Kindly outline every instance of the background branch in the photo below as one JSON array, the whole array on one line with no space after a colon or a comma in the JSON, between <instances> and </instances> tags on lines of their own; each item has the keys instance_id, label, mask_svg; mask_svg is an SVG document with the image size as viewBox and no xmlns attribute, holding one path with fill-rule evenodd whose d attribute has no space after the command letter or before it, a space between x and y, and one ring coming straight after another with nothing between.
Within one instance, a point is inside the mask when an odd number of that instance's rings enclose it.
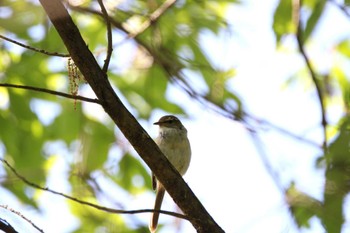
<instances>
[{"instance_id":1,"label":"background branch","mask_svg":"<svg viewBox=\"0 0 350 233\"><path fill-rule=\"evenodd\" d=\"M321 122L323 129L323 136L324 138L322 147L325 155L327 152L327 124L326 112L323 93L322 88L319 81L318 80L317 75L312 66L309 58L304 48L304 44L305 42L303 38L301 25L300 18L299 16L299 18L297 28L297 32L296 36L299 50L305 62L311 78L314 85L315 86L321 111Z\"/></svg>"},{"instance_id":2,"label":"background branch","mask_svg":"<svg viewBox=\"0 0 350 233\"><path fill-rule=\"evenodd\" d=\"M148 19L144 21L138 29L134 32L130 32L128 36L128 38L134 38L140 34L141 34L161 17L176 1L177 0L167 0L157 9L150 15Z\"/></svg>"},{"instance_id":3,"label":"background branch","mask_svg":"<svg viewBox=\"0 0 350 233\"><path fill-rule=\"evenodd\" d=\"M142 213L159 212L163 214L180 218L188 220L188 217L182 214L177 213L168 211L160 210L149 209L129 210L120 210L106 207L95 204L90 202L84 201L79 199L60 192L51 189L47 187L43 187L32 182L27 179L23 176L18 173L6 160L0 158L0 161L4 164L12 171L14 175L26 184L36 189L42 190L57 195L61 196L75 202L103 211L111 213L126 214L137 214ZM4 207L0 205L0 207Z\"/></svg>"},{"instance_id":4,"label":"background branch","mask_svg":"<svg viewBox=\"0 0 350 233\"><path fill-rule=\"evenodd\" d=\"M4 83L0 83L0 87L5 87L14 88L30 90L38 92L47 93L49 94L63 97L76 100L79 100L92 103L100 104L99 100L97 99L93 99L77 95L74 95L56 91L51 90L43 88L40 88L31 86L12 84Z\"/></svg>"},{"instance_id":5,"label":"background branch","mask_svg":"<svg viewBox=\"0 0 350 233\"><path fill-rule=\"evenodd\" d=\"M111 57L113 49L112 47L113 43L112 36L111 24L109 20L109 16L107 11L103 3L103 0L98 0L98 2L100 6L102 14L106 24L107 30L107 44L108 42L107 49L107 53L105 61L103 68L102 67L103 72L107 73Z\"/></svg>"},{"instance_id":6,"label":"background branch","mask_svg":"<svg viewBox=\"0 0 350 233\"><path fill-rule=\"evenodd\" d=\"M342 11L345 15L347 17L350 19L350 12L348 11L348 7L345 5L340 3L335 0L329 0L327 1L333 4L341 10L339 11Z\"/></svg>"},{"instance_id":7,"label":"background branch","mask_svg":"<svg viewBox=\"0 0 350 233\"><path fill-rule=\"evenodd\" d=\"M0 38L4 40L8 41L15 44L27 49L40 53L51 56L66 57L70 57L70 55L68 54L64 54L56 52L49 52L42 49L38 49L24 44L9 38L2 35L0 35Z\"/></svg>"}]
</instances>

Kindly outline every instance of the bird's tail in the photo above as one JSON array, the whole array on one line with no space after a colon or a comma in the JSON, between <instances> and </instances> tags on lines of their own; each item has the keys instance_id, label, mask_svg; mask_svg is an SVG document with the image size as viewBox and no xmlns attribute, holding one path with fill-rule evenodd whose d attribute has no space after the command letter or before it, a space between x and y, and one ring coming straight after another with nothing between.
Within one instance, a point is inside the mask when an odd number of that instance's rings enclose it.
<instances>
[{"instance_id":1,"label":"bird's tail","mask_svg":"<svg viewBox=\"0 0 350 233\"><path fill-rule=\"evenodd\" d=\"M165 190L163 186L160 182L157 182L157 191L154 208L156 210L160 210L165 192ZM150 231L153 233L156 231L158 223L159 216L159 212L153 212L151 216L151 218L149 226Z\"/></svg>"}]
</instances>

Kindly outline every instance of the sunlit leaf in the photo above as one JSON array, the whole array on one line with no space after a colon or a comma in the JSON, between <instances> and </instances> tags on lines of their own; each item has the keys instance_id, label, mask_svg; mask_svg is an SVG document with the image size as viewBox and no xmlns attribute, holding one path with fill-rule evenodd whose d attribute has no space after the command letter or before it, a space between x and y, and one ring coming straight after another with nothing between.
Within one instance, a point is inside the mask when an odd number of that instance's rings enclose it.
<instances>
[{"instance_id":1,"label":"sunlit leaf","mask_svg":"<svg viewBox=\"0 0 350 233\"><path fill-rule=\"evenodd\" d=\"M344 71L338 67L334 67L332 71L332 75L336 78L340 88L341 88L342 92L341 91L342 95L344 104L349 111L350 107L350 83Z\"/></svg>"},{"instance_id":2,"label":"sunlit leaf","mask_svg":"<svg viewBox=\"0 0 350 233\"><path fill-rule=\"evenodd\" d=\"M282 36L296 32L296 22L293 21L293 1L291 0L280 0L278 5L274 13L273 28L276 37L277 43L279 43L282 37Z\"/></svg>"},{"instance_id":3,"label":"sunlit leaf","mask_svg":"<svg viewBox=\"0 0 350 233\"><path fill-rule=\"evenodd\" d=\"M348 40L344 40L342 41L338 44L337 49L339 52L348 58L350 57L350 41Z\"/></svg>"},{"instance_id":4,"label":"sunlit leaf","mask_svg":"<svg viewBox=\"0 0 350 233\"><path fill-rule=\"evenodd\" d=\"M151 179L149 174L143 165L136 158L129 154L125 154L119 163L119 171L120 169L118 176L114 178L118 183L120 186L132 193L136 193L140 191L145 189L145 187L151 187Z\"/></svg>"},{"instance_id":5,"label":"sunlit leaf","mask_svg":"<svg viewBox=\"0 0 350 233\"><path fill-rule=\"evenodd\" d=\"M307 40L314 30L316 26L319 21L320 17L321 17L324 10L325 5L327 1L325 0L318 0L320 1L316 1L315 4L311 10L313 11L307 21L306 26L302 35L302 40L305 42Z\"/></svg>"},{"instance_id":6,"label":"sunlit leaf","mask_svg":"<svg viewBox=\"0 0 350 233\"><path fill-rule=\"evenodd\" d=\"M299 227L310 227L310 219L315 216L321 217L322 213L322 203L318 200L300 191L296 188L294 183L292 183L288 189L285 194L286 196L286 200L289 206L291 213Z\"/></svg>"},{"instance_id":7,"label":"sunlit leaf","mask_svg":"<svg viewBox=\"0 0 350 233\"><path fill-rule=\"evenodd\" d=\"M349 158L350 150L349 144L350 140L350 117L345 117L340 127L340 133L336 139L332 143L329 147L329 153L325 156L327 165L326 176L326 181L324 193L324 214L322 217L322 221L325 226L326 232L341 232L342 226L344 222L344 218L343 207L344 199L346 195L350 190L349 181L350 176L347 174L350 169L350 156Z\"/></svg>"},{"instance_id":8,"label":"sunlit leaf","mask_svg":"<svg viewBox=\"0 0 350 233\"><path fill-rule=\"evenodd\" d=\"M109 149L114 141L115 141L115 137L113 131L109 129L104 125L98 122L91 120L85 122L84 128L84 132L81 133L80 137L82 141L83 147L82 153L84 163L86 164L86 168L89 172L97 169L102 168L102 166L105 162L107 158Z\"/></svg>"}]
</instances>

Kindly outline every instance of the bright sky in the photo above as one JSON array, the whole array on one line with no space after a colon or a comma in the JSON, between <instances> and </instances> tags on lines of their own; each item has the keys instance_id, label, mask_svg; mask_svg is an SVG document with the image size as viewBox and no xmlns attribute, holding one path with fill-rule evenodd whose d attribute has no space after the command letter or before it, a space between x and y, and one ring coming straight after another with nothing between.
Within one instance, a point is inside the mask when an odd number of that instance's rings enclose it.
<instances>
[{"instance_id":1,"label":"bright sky","mask_svg":"<svg viewBox=\"0 0 350 233\"><path fill-rule=\"evenodd\" d=\"M241 233L270 232L268 233L299 232L292 223L282 196L269 176L249 135L242 125L228 120L199 107L177 89L171 89L168 96L181 104L186 103L185 107L190 115L191 119L182 119L188 131L192 147L192 162L185 179L211 215L226 232ZM231 23L233 34L223 33L219 39L206 35L202 42L212 59L220 68L237 67L237 76L231 83L232 89L237 91L248 111L260 118L269 120L279 126L320 143L322 139L319 126L320 120L320 112L315 93L298 82L285 88L285 81L304 65L300 57L293 55L295 46L292 38L288 39L289 51L282 53L276 52L272 27L272 16L277 0L246 0L243 5L231 7L227 17ZM292 179L297 181L297 187L321 199L322 182L322 172L315 169L315 160L321 153L318 149L279 134L272 130L265 130L262 136L265 151L272 165L277 171L282 182L286 186ZM350 23L333 7L322 27L317 32L316 37L321 43L312 45L315 51L321 47L324 54L330 53L332 41L339 38L324 35L339 35L349 31ZM33 210L24 211L38 226L42 226L46 232L55 233L67 232L78 222L68 217L63 224L57 222L57 215L50 213L43 219L41 215L32 218ZM118 193L118 201L124 203L128 209L153 208L154 194L142 194L136 198L132 198L119 190L110 190L111 194ZM68 211L64 201L52 202L52 195L43 193L41 197L43 209L56 208L58 212ZM49 179L49 187L62 191L68 191L66 184L52 175ZM158 233L177 232L173 227L173 218L161 216L160 222L167 225ZM159 118L162 113L157 113L144 127L154 137L157 133L157 128L150 124ZM163 208L169 210L176 210L170 197L166 196ZM63 158L56 158L58 163L52 174L64 171ZM189 223L185 223L181 232L191 233L196 231ZM312 230L304 232L322 232L318 222L312 221ZM331 56L320 56L317 62L321 64L328 62ZM149 214L136 216L147 225L149 218ZM20 208L20 204L7 195L14 208ZM130 221L131 217L126 215L125 220ZM102 184L108 190L108 183ZM328 33L331 28L334 33ZM335 120L338 114L334 114ZM310 54L316 56L320 54Z\"/></svg>"}]
</instances>

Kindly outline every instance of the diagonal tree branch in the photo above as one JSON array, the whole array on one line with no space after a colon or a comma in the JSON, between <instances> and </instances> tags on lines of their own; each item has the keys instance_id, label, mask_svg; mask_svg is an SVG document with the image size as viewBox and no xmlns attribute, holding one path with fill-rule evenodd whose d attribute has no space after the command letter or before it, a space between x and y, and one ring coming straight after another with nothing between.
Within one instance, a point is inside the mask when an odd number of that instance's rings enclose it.
<instances>
[{"instance_id":1,"label":"diagonal tree branch","mask_svg":"<svg viewBox=\"0 0 350 233\"><path fill-rule=\"evenodd\" d=\"M6 233L18 233L15 229L15 228L10 225L5 219L0 218L0 230ZM1 204L0 206L1 208Z\"/></svg>"},{"instance_id":2,"label":"diagonal tree branch","mask_svg":"<svg viewBox=\"0 0 350 233\"><path fill-rule=\"evenodd\" d=\"M100 101L102 106L106 112L113 120L141 157L151 169L166 189L170 195L188 218L197 231L201 233L209 233L224 232L206 210L176 170L164 156L155 143L126 108L113 90L107 78L106 74L101 69L91 52L88 48L75 24L60 0L39 0L48 16L58 32L67 48L73 60L93 90Z\"/></svg>"}]
</instances>

